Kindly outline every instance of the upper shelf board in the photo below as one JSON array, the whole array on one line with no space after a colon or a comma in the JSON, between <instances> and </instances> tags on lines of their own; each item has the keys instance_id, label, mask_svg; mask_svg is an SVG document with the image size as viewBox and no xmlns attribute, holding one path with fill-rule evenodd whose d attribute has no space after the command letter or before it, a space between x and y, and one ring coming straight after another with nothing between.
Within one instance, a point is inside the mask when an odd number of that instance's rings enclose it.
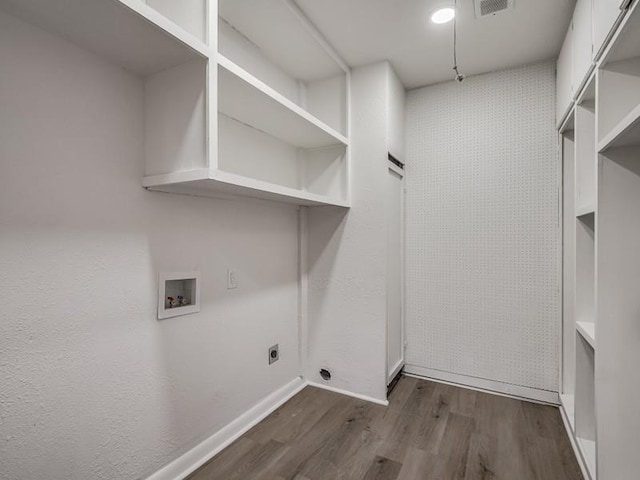
<instances>
[{"instance_id":1,"label":"upper shelf board","mask_svg":"<svg viewBox=\"0 0 640 480\"><path fill-rule=\"evenodd\" d=\"M241 196L305 206L330 206L349 207L349 203L344 200L332 198L297 189L282 186L214 169L199 169L197 170L145 177L143 181L143 186L151 190L207 197L234 197Z\"/></svg>"},{"instance_id":2,"label":"upper shelf board","mask_svg":"<svg viewBox=\"0 0 640 480\"><path fill-rule=\"evenodd\" d=\"M132 72L142 76L146 76L199 57L208 58L209 50L205 44L141 1L136 0L0 0L0 8L10 14L50 32L61 36L78 45L106 58Z\"/></svg>"},{"instance_id":3,"label":"upper shelf board","mask_svg":"<svg viewBox=\"0 0 640 480\"><path fill-rule=\"evenodd\" d=\"M638 105L626 116L599 142L598 149L601 153L611 148L621 147L640 146L640 105Z\"/></svg>"},{"instance_id":4,"label":"upper shelf board","mask_svg":"<svg viewBox=\"0 0 640 480\"><path fill-rule=\"evenodd\" d=\"M583 89L579 93L576 98L576 104L581 105L587 108L595 111L596 91L596 73L595 69L594 69L587 80Z\"/></svg>"},{"instance_id":5,"label":"upper shelf board","mask_svg":"<svg viewBox=\"0 0 640 480\"><path fill-rule=\"evenodd\" d=\"M349 143L345 137L313 116L296 104L274 90L223 56L218 55L218 84L219 93L218 100L218 111L223 114L297 147L304 148L312 148Z\"/></svg>"},{"instance_id":6,"label":"upper shelf board","mask_svg":"<svg viewBox=\"0 0 640 480\"><path fill-rule=\"evenodd\" d=\"M300 14L297 6L290 0L219 0L218 15L261 49L266 57L296 79L308 82L325 79L346 72L343 68L322 44L323 40Z\"/></svg>"}]
</instances>

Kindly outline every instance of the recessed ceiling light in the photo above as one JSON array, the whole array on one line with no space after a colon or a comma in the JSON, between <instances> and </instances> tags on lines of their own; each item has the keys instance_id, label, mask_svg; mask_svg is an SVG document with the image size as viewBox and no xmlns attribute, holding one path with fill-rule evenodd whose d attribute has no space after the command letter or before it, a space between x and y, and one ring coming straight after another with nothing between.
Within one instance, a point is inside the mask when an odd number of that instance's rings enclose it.
<instances>
[{"instance_id":1,"label":"recessed ceiling light","mask_svg":"<svg viewBox=\"0 0 640 480\"><path fill-rule=\"evenodd\" d=\"M448 22L452 20L455 16L455 11L452 7L442 8L437 10L432 14L431 19L432 22L438 24L443 24Z\"/></svg>"}]
</instances>

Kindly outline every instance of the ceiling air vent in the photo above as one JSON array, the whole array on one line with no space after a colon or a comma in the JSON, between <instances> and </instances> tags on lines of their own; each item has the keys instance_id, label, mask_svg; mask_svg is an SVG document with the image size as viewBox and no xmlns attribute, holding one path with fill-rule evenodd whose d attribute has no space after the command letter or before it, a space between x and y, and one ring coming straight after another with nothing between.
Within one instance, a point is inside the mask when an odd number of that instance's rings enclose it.
<instances>
[{"instance_id":1,"label":"ceiling air vent","mask_svg":"<svg viewBox=\"0 0 640 480\"><path fill-rule=\"evenodd\" d=\"M474 0L475 4L475 9L476 17L479 18L492 15L512 9L514 5L514 0Z\"/></svg>"}]
</instances>

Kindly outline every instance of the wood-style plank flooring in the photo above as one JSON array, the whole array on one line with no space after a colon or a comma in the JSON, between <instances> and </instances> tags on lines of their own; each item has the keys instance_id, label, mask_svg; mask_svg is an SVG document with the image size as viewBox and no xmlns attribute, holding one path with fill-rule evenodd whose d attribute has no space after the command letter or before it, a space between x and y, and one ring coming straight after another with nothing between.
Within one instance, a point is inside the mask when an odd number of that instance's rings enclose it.
<instances>
[{"instance_id":1,"label":"wood-style plank flooring","mask_svg":"<svg viewBox=\"0 0 640 480\"><path fill-rule=\"evenodd\" d=\"M190 476L188 480L317 480L321 479L388 480L495 480L579 480L582 476L567 437L557 408L535 404L403 376L389 397L390 406L385 407L312 387L306 388Z\"/></svg>"}]
</instances>

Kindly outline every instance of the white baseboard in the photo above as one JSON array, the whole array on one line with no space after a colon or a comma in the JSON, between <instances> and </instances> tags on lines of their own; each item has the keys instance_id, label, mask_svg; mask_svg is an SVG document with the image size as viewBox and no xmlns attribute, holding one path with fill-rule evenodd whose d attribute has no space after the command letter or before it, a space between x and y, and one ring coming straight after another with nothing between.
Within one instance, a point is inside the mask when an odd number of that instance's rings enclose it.
<instances>
[{"instance_id":1,"label":"white baseboard","mask_svg":"<svg viewBox=\"0 0 640 480\"><path fill-rule=\"evenodd\" d=\"M307 382L307 385L323 389L362 400L374 403L385 406L388 406L388 400L383 400L377 399L373 397L368 396L359 394L345 390L337 388L314 382Z\"/></svg>"},{"instance_id":2,"label":"white baseboard","mask_svg":"<svg viewBox=\"0 0 640 480\"><path fill-rule=\"evenodd\" d=\"M520 386L484 379L411 365L405 365L404 372L410 374L442 382L449 383L483 391L500 394L511 397L556 405L560 405L559 394L555 392Z\"/></svg>"},{"instance_id":3,"label":"white baseboard","mask_svg":"<svg viewBox=\"0 0 640 480\"><path fill-rule=\"evenodd\" d=\"M308 384L300 377L298 377L263 399L249 410L184 454L151 475L146 480L181 480L201 466L218 453L253 427L304 388Z\"/></svg>"},{"instance_id":4,"label":"white baseboard","mask_svg":"<svg viewBox=\"0 0 640 480\"><path fill-rule=\"evenodd\" d=\"M581 450L579 447L575 437L574 438L574 433L568 418L567 413L564 407L564 403L560 407L560 412L566 432L570 442L573 451L581 471L584 479L588 480L592 478L588 469L584 458Z\"/></svg>"}]
</instances>

